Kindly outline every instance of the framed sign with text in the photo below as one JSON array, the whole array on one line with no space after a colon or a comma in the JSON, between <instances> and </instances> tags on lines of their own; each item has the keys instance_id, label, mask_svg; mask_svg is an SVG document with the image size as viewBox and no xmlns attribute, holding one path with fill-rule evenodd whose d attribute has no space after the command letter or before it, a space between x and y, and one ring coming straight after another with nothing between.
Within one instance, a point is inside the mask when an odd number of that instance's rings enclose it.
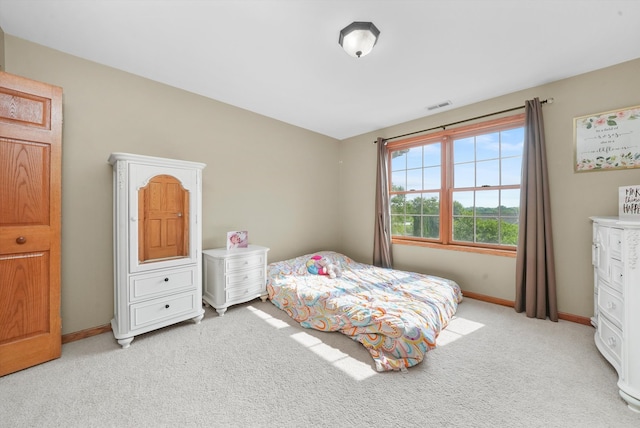
<instances>
[{"instance_id":1,"label":"framed sign with text","mask_svg":"<svg viewBox=\"0 0 640 428\"><path fill-rule=\"evenodd\" d=\"M631 220L640 220L640 185L633 185L631 186L625 186L619 187L619 212L618 214L620 219Z\"/></svg>"},{"instance_id":2,"label":"framed sign with text","mask_svg":"<svg viewBox=\"0 0 640 428\"><path fill-rule=\"evenodd\" d=\"M575 172L598 171L616 169L640 168L640 106L626 108L574 118L575 162Z\"/></svg>"}]
</instances>

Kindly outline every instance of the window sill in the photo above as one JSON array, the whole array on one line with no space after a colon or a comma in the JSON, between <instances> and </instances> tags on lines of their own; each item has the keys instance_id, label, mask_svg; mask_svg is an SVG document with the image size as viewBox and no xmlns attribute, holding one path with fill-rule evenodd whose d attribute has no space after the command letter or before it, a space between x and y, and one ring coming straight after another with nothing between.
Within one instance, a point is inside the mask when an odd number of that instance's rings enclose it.
<instances>
[{"instance_id":1,"label":"window sill","mask_svg":"<svg viewBox=\"0 0 640 428\"><path fill-rule=\"evenodd\" d=\"M404 239L392 238L392 244L401 245L407 245L424 247L456 251L468 252L514 258L516 257L516 250L509 250L493 248L488 248L458 245L449 245L431 242Z\"/></svg>"}]
</instances>

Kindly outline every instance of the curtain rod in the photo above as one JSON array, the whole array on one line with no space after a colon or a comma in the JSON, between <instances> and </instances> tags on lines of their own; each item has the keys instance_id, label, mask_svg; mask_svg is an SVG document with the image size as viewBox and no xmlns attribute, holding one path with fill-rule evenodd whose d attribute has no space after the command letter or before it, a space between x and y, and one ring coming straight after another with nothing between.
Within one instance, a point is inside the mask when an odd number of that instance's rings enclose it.
<instances>
[{"instance_id":1,"label":"curtain rod","mask_svg":"<svg viewBox=\"0 0 640 428\"><path fill-rule=\"evenodd\" d=\"M447 127L471 121L488 117L517 110L525 108L524 105L515 107L495 112L459 121L450 123L443 125L409 133L387 138L382 138L385 143L391 140L403 137L421 133L439 129L442 128L444 131ZM549 103L549 104L553 103L554 99L552 98L541 101L541 104ZM375 140L374 144L378 142Z\"/></svg>"}]
</instances>

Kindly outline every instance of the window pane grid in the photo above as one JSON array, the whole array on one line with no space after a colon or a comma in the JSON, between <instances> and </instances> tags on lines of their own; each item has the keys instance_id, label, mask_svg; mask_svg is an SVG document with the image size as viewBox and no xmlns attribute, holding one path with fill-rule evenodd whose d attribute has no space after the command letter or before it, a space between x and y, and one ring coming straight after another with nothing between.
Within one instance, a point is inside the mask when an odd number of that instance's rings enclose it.
<instances>
[{"instance_id":1,"label":"window pane grid","mask_svg":"<svg viewBox=\"0 0 640 428\"><path fill-rule=\"evenodd\" d=\"M464 242L513 246L517 245L519 214L519 189L499 189L491 188L476 190L454 191L452 199L453 203L452 212L453 225L452 232L452 240L458 242Z\"/></svg>"},{"instance_id":2,"label":"window pane grid","mask_svg":"<svg viewBox=\"0 0 640 428\"><path fill-rule=\"evenodd\" d=\"M431 239L438 239L440 235L440 200L439 193L409 193L395 194L391 199L391 215L392 235L397 235Z\"/></svg>"},{"instance_id":3,"label":"window pane grid","mask_svg":"<svg viewBox=\"0 0 640 428\"><path fill-rule=\"evenodd\" d=\"M390 150L391 166L392 235L450 243L484 246L509 247L513 248L517 245L518 233L521 169L524 128L516 119L509 119L506 129L499 129L495 125L493 131L471 135L471 131L464 129L466 136L457 138L462 132L455 130L441 133L442 139L435 142L435 138L421 145L400 149ZM445 151L450 152L449 165L442 165ZM451 236L441 236L440 230L447 230ZM443 229L442 220L450 225ZM448 207L443 211L442 201ZM441 197L442 193L447 197L444 201ZM446 183L452 183L449 190Z\"/></svg>"}]
</instances>

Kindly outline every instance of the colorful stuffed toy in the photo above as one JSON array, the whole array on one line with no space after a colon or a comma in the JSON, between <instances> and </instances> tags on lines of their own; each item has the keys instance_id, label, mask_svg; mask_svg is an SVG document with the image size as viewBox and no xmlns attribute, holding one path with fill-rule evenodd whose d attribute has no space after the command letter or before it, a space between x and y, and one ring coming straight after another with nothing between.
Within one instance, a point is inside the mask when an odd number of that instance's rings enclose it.
<instances>
[{"instance_id":1,"label":"colorful stuffed toy","mask_svg":"<svg viewBox=\"0 0 640 428\"><path fill-rule=\"evenodd\" d=\"M319 262L322 258L322 257L318 255L313 255L308 261L306 265L307 265L307 269L309 273L314 274L325 274L323 271L323 267Z\"/></svg>"},{"instance_id":2,"label":"colorful stuffed toy","mask_svg":"<svg viewBox=\"0 0 640 428\"><path fill-rule=\"evenodd\" d=\"M335 278L341 276L341 272L338 266L330 262L328 258L317 255L313 255L307 263L307 269L309 273L313 274L322 275L326 275L331 278Z\"/></svg>"}]
</instances>

